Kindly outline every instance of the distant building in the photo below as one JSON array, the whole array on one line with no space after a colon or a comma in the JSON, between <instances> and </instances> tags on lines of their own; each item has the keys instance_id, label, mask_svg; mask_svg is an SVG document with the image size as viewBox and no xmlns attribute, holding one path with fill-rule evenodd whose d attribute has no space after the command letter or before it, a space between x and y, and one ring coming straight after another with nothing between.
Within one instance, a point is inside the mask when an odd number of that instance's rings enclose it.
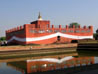
<instances>
[{"instance_id":1,"label":"distant building","mask_svg":"<svg viewBox=\"0 0 98 74\"><path fill-rule=\"evenodd\" d=\"M43 20L40 14L39 13L38 20L34 21L29 24L25 24L22 26L8 30L6 32L6 37L8 44L45 44L58 43L56 42L63 43L68 43L72 41L72 40L87 39L93 39L93 26L85 27L87 26L82 27L78 26L80 27L75 27L73 24L73 27L69 27L68 25L57 25L59 26L55 25L50 25L50 21L48 20Z\"/></svg>"}]
</instances>

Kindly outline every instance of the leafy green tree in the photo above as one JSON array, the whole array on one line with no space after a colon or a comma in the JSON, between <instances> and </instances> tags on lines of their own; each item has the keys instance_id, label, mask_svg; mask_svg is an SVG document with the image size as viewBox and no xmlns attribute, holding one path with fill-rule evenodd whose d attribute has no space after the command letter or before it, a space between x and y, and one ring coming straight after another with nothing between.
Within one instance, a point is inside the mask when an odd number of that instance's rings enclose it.
<instances>
[{"instance_id":1,"label":"leafy green tree","mask_svg":"<svg viewBox=\"0 0 98 74\"><path fill-rule=\"evenodd\" d=\"M98 40L98 33L94 33L93 36L95 39L96 40Z\"/></svg>"},{"instance_id":2,"label":"leafy green tree","mask_svg":"<svg viewBox=\"0 0 98 74\"><path fill-rule=\"evenodd\" d=\"M75 25L75 28L78 28L80 24L79 24L75 22L73 23L72 23L68 26L71 28L73 28L73 25Z\"/></svg>"},{"instance_id":3,"label":"leafy green tree","mask_svg":"<svg viewBox=\"0 0 98 74\"><path fill-rule=\"evenodd\" d=\"M97 35L98 33L98 28L96 31Z\"/></svg>"},{"instance_id":4,"label":"leafy green tree","mask_svg":"<svg viewBox=\"0 0 98 74\"><path fill-rule=\"evenodd\" d=\"M6 37L0 37L0 41L5 41L6 39Z\"/></svg>"},{"instance_id":5,"label":"leafy green tree","mask_svg":"<svg viewBox=\"0 0 98 74\"><path fill-rule=\"evenodd\" d=\"M97 28L96 33L93 34L93 37L96 39L94 40L98 40L98 30Z\"/></svg>"}]
</instances>

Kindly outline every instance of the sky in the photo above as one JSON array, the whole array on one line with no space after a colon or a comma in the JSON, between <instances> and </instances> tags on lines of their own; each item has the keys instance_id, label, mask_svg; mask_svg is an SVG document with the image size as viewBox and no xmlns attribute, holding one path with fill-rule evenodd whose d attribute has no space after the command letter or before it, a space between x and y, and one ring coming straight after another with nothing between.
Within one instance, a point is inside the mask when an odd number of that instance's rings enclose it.
<instances>
[{"instance_id":1,"label":"sky","mask_svg":"<svg viewBox=\"0 0 98 74\"><path fill-rule=\"evenodd\" d=\"M92 25L94 28L94 32L96 31L98 27L97 22L98 24L98 0L0 0L0 37L3 36L5 36L5 30L6 30L19 26L26 24L30 24L29 23L38 19L38 13L40 12L42 16L43 19L46 20L50 20L51 24L58 25L60 24L63 25L69 24L73 22L77 22L78 23L82 26L86 25L87 26Z\"/></svg>"}]
</instances>

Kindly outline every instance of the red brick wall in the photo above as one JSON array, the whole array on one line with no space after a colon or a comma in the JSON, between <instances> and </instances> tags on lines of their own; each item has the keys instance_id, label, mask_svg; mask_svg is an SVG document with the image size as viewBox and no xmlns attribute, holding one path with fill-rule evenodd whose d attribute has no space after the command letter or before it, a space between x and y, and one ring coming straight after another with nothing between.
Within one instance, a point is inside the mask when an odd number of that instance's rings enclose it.
<instances>
[{"instance_id":1,"label":"red brick wall","mask_svg":"<svg viewBox=\"0 0 98 74\"><path fill-rule=\"evenodd\" d=\"M22 26L12 29L6 31L6 36L7 40L13 37L14 36L21 38L27 38L40 37L52 34L59 32L70 35L83 36L88 36L93 35L93 27L91 26L87 27L85 26L83 27L79 26L79 28L75 28L73 25L73 28L69 28L67 24L65 27L62 27L62 25L60 25L57 27L56 27L53 25L50 26L50 21L40 20L36 21L30 23L32 24L26 24L23 26ZM31 43L38 44L48 44L57 42L57 37L53 37L55 38L46 39L46 40L39 41L33 42L35 41L31 42L23 42L15 41L15 40L12 42L16 42L20 44L22 43L23 44L33 44ZM60 41L58 41L62 43L66 42L64 43L71 42L71 40L74 40L69 38L60 37ZM37 33L39 30L44 30L44 33ZM29 31L33 31L34 29L36 32L36 33L32 33ZM66 32L62 32L62 30L66 30ZM49 33L48 31L50 30L53 31ZM70 31L72 32L69 32ZM77 32L78 31L80 32ZM85 32L82 32L83 31Z\"/></svg>"},{"instance_id":2,"label":"red brick wall","mask_svg":"<svg viewBox=\"0 0 98 74\"><path fill-rule=\"evenodd\" d=\"M77 57L79 58L74 58L70 60L65 61L65 64L64 62L59 64L57 63L45 61L35 61L27 62L27 73L37 72L44 71L53 70L51 69L55 70L57 68L64 68L64 66L68 67L73 66L77 66L78 65L82 66L82 64L84 64L88 65L90 62L90 64L94 64L95 60L94 62L94 57ZM46 63L47 65L45 68L41 68L42 65L45 65ZM32 66L37 66L37 67L32 69ZM52 64L52 66L48 66L49 65L48 64ZM90 61L89 62L89 60L90 60Z\"/></svg>"}]
</instances>

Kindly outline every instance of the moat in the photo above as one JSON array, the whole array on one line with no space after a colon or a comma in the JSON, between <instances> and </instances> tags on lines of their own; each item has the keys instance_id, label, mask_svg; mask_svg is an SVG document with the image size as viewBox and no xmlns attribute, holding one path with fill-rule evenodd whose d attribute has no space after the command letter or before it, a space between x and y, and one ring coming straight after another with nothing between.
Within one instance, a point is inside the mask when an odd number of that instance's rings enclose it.
<instances>
[{"instance_id":1,"label":"moat","mask_svg":"<svg viewBox=\"0 0 98 74\"><path fill-rule=\"evenodd\" d=\"M59 55L45 56L39 57L35 57L35 58L30 54L28 54L32 56L24 57L26 56L22 57L24 56L9 58L11 57L1 58L0 61L0 74L51 74L49 73L54 74L98 74L98 52L94 51L73 51L75 52L64 53Z\"/></svg>"}]
</instances>

